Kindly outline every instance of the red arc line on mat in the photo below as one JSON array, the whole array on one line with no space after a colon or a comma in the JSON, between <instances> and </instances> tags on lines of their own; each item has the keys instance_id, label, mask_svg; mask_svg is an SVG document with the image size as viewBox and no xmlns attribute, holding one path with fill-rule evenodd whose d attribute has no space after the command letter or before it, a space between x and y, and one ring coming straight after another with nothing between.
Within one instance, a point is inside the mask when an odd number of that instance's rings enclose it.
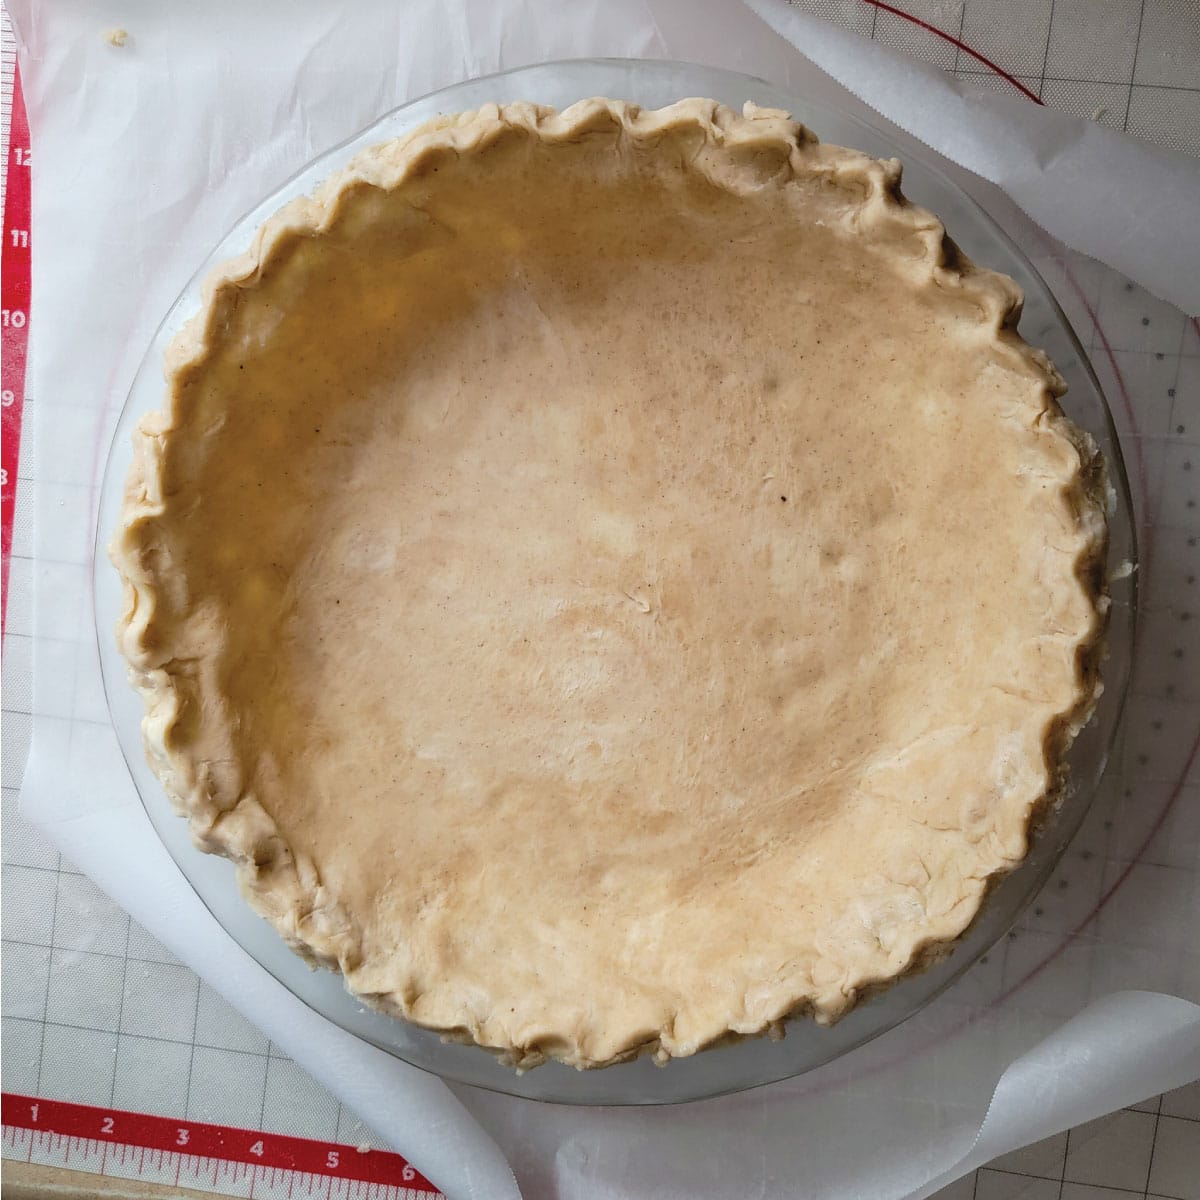
<instances>
[{"instance_id":1,"label":"red arc line on mat","mask_svg":"<svg viewBox=\"0 0 1200 1200\"><path fill-rule=\"evenodd\" d=\"M863 0L867 4L907 21L941 38L984 65L1036 104L1044 106L1045 102L1036 94L992 60L957 37L904 10L879 0Z\"/></svg>"}]
</instances>

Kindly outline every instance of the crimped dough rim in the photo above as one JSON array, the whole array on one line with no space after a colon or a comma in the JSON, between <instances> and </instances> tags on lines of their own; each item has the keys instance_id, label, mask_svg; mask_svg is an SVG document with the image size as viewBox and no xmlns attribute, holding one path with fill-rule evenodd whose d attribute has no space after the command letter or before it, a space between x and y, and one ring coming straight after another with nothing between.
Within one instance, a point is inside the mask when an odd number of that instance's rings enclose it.
<instances>
[{"instance_id":1,"label":"crimped dough rim","mask_svg":"<svg viewBox=\"0 0 1200 1200\"><path fill-rule=\"evenodd\" d=\"M1065 385L1045 356L1027 346L1015 332L1022 296L1012 280L971 265L950 241L937 217L906 202L899 189L900 165L822 144L784 113L747 106L743 116L709 100L687 100L655 112L605 98L580 102L560 112L530 104L490 105L471 113L437 119L408 135L362 153L309 197L291 202L261 226L247 252L217 267L204 284L201 312L174 338L166 357L168 404L139 423L121 520L109 551L124 584L125 607L117 629L118 643L147 710L143 726L146 754L175 808L187 817L197 846L235 862L241 890L254 908L310 963L345 972L361 962L354 921L324 889L311 863L298 862L281 829L251 795L229 805L205 765L169 747L182 708L171 661L164 661L151 631L160 590L167 584L152 544L153 521L171 503L161 484L162 450L182 381L201 368L220 337L219 317L223 307L254 287L265 270L299 240L316 238L333 223L346 196L362 187L397 190L434 168L442 155L476 155L512 128L551 145L614 129L640 146L683 132L700 136L707 152L746 160L746 190L756 187L754 150L764 148L785 165L786 179L817 178L859 200L858 220L864 229L906 227L923 246L923 266L942 288L970 296L998 355L1020 360L1044 379L1045 408L1038 422L1043 436L1072 444L1079 468L1061 484L1078 517L1081 534L1071 573L1092 604L1094 620L1076 644L1076 699L1045 727L1043 750L1050 786L1037 803L997 815L997 827L1023 840L1060 793L1066 750L1091 713L1101 689L1098 668L1107 602L1101 573L1106 546L1103 463L1091 438L1068 422L1055 402ZM651 1038L639 1034L602 1057L593 1057L570 1029L534 1044L508 1044L464 1009L462 1020L429 1024L413 1013L411 997L395 993L359 994L373 1006L465 1042L477 1042L522 1069L552 1057L581 1068L605 1066L649 1053L661 1061L733 1039L781 1032L784 1019L805 1013L826 1024L836 1020L867 995L945 955L973 919L989 888L1022 860L997 855L982 867L982 883L974 904L910 930L911 951L896 970L864 969L829 988L772 997L773 1016L751 1025L733 1020L698 1043L680 1041L668 1023ZM728 173L713 181L730 187Z\"/></svg>"}]
</instances>

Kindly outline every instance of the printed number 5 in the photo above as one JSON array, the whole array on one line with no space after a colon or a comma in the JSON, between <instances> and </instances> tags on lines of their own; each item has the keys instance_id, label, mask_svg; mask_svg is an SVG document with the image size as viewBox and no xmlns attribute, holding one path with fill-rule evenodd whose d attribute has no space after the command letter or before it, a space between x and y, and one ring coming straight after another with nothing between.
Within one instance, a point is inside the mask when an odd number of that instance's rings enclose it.
<instances>
[{"instance_id":1,"label":"printed number 5","mask_svg":"<svg viewBox=\"0 0 1200 1200\"><path fill-rule=\"evenodd\" d=\"M330 1169L337 1168L339 1165L339 1152L331 1150L327 1154L326 1167Z\"/></svg>"}]
</instances>

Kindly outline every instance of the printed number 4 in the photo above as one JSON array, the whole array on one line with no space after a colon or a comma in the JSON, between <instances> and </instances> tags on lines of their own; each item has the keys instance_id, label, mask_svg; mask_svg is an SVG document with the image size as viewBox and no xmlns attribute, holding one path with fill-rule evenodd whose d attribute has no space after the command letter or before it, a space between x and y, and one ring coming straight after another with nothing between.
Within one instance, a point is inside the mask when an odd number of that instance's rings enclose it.
<instances>
[{"instance_id":1,"label":"printed number 4","mask_svg":"<svg viewBox=\"0 0 1200 1200\"><path fill-rule=\"evenodd\" d=\"M258 1140L251 1145L249 1152L260 1158L264 1155L264 1146L262 1140Z\"/></svg>"}]
</instances>

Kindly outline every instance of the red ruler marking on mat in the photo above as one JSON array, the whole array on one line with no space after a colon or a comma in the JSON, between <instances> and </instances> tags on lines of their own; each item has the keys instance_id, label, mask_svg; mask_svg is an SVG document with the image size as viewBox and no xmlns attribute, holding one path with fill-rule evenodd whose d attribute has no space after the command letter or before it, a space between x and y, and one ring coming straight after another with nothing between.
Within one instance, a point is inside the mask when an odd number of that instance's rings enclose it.
<instances>
[{"instance_id":1,"label":"red ruler marking on mat","mask_svg":"<svg viewBox=\"0 0 1200 1200\"><path fill-rule=\"evenodd\" d=\"M13 77L11 114L3 221L3 246L0 255L0 409L0 561L0 632L5 627L9 573L21 435L21 420L24 405L29 312L31 235L30 230L30 143L27 117L18 73Z\"/></svg>"},{"instance_id":2,"label":"red ruler marking on mat","mask_svg":"<svg viewBox=\"0 0 1200 1200\"><path fill-rule=\"evenodd\" d=\"M248 1172L268 1186L278 1184L289 1174L305 1175L338 1184L332 1195L351 1197L368 1194L367 1189L348 1185L369 1185L396 1190L384 1195L402 1197L439 1196L440 1192L398 1154L375 1150L362 1153L352 1146L205 1123L4 1093L0 1107L6 1157L28 1157L96 1173L136 1178L179 1173L180 1179L206 1175L210 1180L235 1179L245 1183ZM18 1153L27 1145L29 1154Z\"/></svg>"}]
</instances>

